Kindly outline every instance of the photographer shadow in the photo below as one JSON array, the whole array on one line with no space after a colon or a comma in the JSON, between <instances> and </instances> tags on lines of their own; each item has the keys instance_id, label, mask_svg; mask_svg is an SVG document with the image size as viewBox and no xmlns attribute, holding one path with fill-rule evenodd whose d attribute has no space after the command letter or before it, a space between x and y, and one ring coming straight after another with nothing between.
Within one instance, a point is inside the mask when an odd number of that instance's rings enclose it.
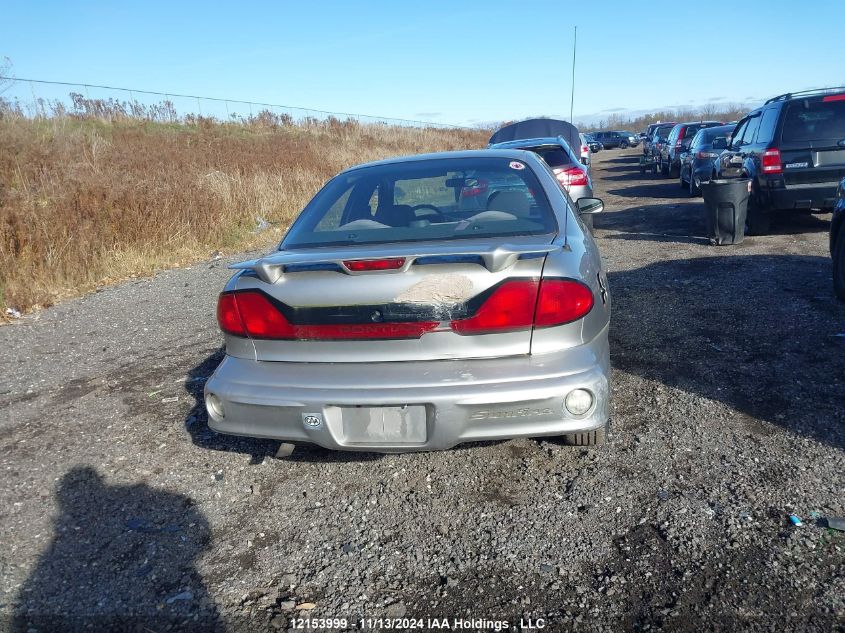
<instances>
[{"instance_id":1,"label":"photographer shadow","mask_svg":"<svg viewBox=\"0 0 845 633\"><path fill-rule=\"evenodd\" d=\"M56 491L58 511L53 539L20 590L11 629L15 631L144 630L225 631L214 601L208 593L195 562L210 545L211 537L208 522L189 497L152 488L145 484L109 485L92 466L78 466L66 473L59 482Z\"/></svg>"}]
</instances>

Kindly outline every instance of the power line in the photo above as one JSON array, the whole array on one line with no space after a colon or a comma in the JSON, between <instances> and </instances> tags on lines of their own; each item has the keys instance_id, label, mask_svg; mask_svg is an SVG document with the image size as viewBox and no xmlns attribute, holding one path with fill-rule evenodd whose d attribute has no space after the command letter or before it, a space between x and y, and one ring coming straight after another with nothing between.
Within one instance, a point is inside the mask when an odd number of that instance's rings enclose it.
<instances>
[{"instance_id":1,"label":"power line","mask_svg":"<svg viewBox=\"0 0 845 633\"><path fill-rule=\"evenodd\" d=\"M228 107L228 103L243 104L303 111L332 116L340 116L352 118L359 118L415 124L422 125L462 129L466 126L426 121L405 119L393 117L384 117L376 115L336 112L296 106L239 100L195 95L181 94L171 92L165 93L133 88L127 88L86 83L57 81L35 79L5 76L0 75L0 80L7 80L13 82L24 82L73 87L94 88L127 92L134 99L134 93L158 96L168 99L173 97L222 102Z\"/></svg>"}]
</instances>

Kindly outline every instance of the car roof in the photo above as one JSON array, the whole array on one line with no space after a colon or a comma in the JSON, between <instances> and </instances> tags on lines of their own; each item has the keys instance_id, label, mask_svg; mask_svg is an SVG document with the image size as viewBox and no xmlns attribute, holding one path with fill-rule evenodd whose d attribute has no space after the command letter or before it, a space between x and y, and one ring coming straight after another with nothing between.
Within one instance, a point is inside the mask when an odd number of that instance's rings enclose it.
<instances>
[{"instance_id":1,"label":"car roof","mask_svg":"<svg viewBox=\"0 0 845 633\"><path fill-rule=\"evenodd\" d=\"M736 128L736 124L725 124L727 125L714 126L706 128L702 128L698 130L696 134L701 133L708 133L706 134L718 133L723 130L726 131L732 130Z\"/></svg>"},{"instance_id":2,"label":"car roof","mask_svg":"<svg viewBox=\"0 0 845 633\"><path fill-rule=\"evenodd\" d=\"M806 99L810 100L819 99L835 94L845 93L845 86L838 87L818 88L787 93L775 96L765 101L764 106L777 102L792 101Z\"/></svg>"},{"instance_id":3,"label":"car roof","mask_svg":"<svg viewBox=\"0 0 845 633\"><path fill-rule=\"evenodd\" d=\"M519 149L491 149L484 149L449 151L423 154L399 156L355 165L344 170L341 173L377 166L414 162L421 162L431 160L436 160L462 158L495 158L516 159L532 163L537 166L542 166L541 159L531 151Z\"/></svg>"}]
</instances>

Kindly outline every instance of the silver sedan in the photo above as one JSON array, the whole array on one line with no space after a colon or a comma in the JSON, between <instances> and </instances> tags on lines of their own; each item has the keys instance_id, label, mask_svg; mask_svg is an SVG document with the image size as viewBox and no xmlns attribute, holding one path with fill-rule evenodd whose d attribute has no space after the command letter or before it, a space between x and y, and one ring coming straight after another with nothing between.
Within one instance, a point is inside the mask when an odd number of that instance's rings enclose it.
<instances>
[{"instance_id":1,"label":"silver sedan","mask_svg":"<svg viewBox=\"0 0 845 633\"><path fill-rule=\"evenodd\" d=\"M572 445L603 443L608 419L610 298L601 256L581 217L602 210L601 200L585 197L574 204L549 166L533 152L517 150L479 150L404 157L350 168L329 181L294 222L275 253L231 266L237 270L218 299L218 322L225 336L226 356L204 388L210 427L218 432L316 444L330 449L393 452L444 449L465 442L532 436L561 436Z\"/></svg>"}]
</instances>

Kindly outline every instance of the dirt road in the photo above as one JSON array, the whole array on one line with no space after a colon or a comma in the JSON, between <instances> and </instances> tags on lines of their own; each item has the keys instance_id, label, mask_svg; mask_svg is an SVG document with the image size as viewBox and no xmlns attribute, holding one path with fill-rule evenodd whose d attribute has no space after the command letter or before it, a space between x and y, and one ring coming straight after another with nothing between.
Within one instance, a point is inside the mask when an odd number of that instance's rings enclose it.
<instances>
[{"instance_id":1,"label":"dirt road","mask_svg":"<svg viewBox=\"0 0 845 633\"><path fill-rule=\"evenodd\" d=\"M597 239L606 260L614 303L611 347L613 370L613 433L609 446L590 450L531 440L466 445L447 452L403 455L345 454L301 446L290 460L275 460L273 442L224 437L209 431L199 399L204 381L222 357L214 316L215 297L228 275L225 259L114 287L0 329L0 628L47 631L78 628L144 630L288 630L294 617L345 618L350 629L363 617L420 618L476 618L469 630L495 630L495 620L544 622L547 630L643 630L706 631L833 630L845 623L845 537L814 518L845 515L845 307L832 298L826 216L800 218L775 226L775 234L730 247L711 247L703 237L702 199L689 199L675 181L638 174L638 148L595 155L595 187L608 211L596 219ZM805 519L802 528L790 524L791 512Z\"/></svg>"}]
</instances>

